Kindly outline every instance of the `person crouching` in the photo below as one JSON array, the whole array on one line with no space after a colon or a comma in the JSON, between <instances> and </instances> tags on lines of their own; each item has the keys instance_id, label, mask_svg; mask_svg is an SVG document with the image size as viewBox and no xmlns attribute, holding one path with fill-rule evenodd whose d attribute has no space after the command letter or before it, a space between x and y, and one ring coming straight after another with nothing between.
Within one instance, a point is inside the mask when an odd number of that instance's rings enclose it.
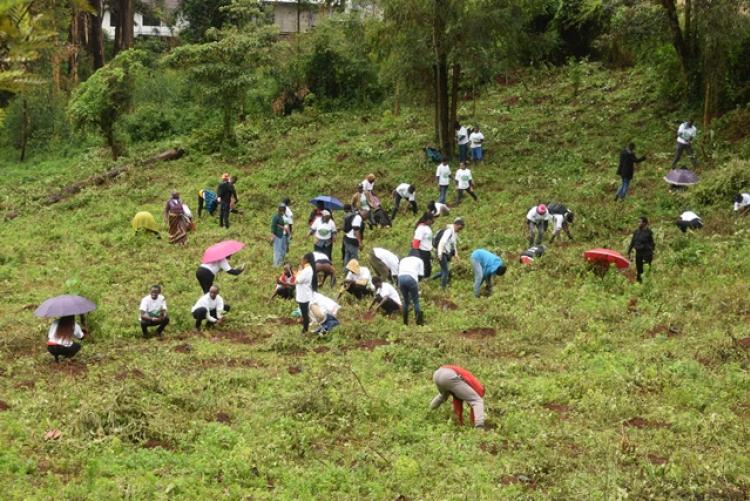
<instances>
[{"instance_id":1,"label":"person crouching","mask_svg":"<svg viewBox=\"0 0 750 501\"><path fill-rule=\"evenodd\" d=\"M445 365L434 371L433 380L440 393L431 401L430 408L434 410L440 406L449 396L453 396L453 408L459 424L463 426L463 403L467 402L470 407L470 421L477 428L483 428L485 419L483 396L486 390L476 377L467 370L461 367L452 365Z\"/></svg>"},{"instance_id":2,"label":"person crouching","mask_svg":"<svg viewBox=\"0 0 750 501\"><path fill-rule=\"evenodd\" d=\"M219 294L219 288L216 286L212 286L207 294L200 297L191 310L195 323L195 329L200 331L203 320L206 320L207 325L211 326L223 323L223 314L230 311L230 306L224 303L223 299Z\"/></svg>"}]
</instances>

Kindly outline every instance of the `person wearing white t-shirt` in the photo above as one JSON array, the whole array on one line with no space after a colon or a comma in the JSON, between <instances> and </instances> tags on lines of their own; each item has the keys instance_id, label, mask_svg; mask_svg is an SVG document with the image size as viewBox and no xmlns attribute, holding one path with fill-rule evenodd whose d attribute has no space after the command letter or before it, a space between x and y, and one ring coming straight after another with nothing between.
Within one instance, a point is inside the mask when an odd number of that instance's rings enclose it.
<instances>
[{"instance_id":1,"label":"person wearing white t-shirt","mask_svg":"<svg viewBox=\"0 0 750 501\"><path fill-rule=\"evenodd\" d=\"M337 231L335 223L332 219L330 211L324 210L322 213L322 217L315 220L312 225L308 236L314 236L315 240L314 249L315 251L323 253L328 256L328 260L332 261L332 251Z\"/></svg>"},{"instance_id":2,"label":"person wearing white t-shirt","mask_svg":"<svg viewBox=\"0 0 750 501\"><path fill-rule=\"evenodd\" d=\"M447 204L439 202L429 201L427 207L428 211L432 213L435 218L442 216L446 216L450 214L450 209Z\"/></svg>"},{"instance_id":3,"label":"person wearing white t-shirt","mask_svg":"<svg viewBox=\"0 0 750 501\"><path fill-rule=\"evenodd\" d=\"M448 164L445 160L442 160L437 167L435 177L438 184L439 189L439 193L438 202L445 204L447 195L447 191L451 181L451 170Z\"/></svg>"},{"instance_id":4,"label":"person wearing white t-shirt","mask_svg":"<svg viewBox=\"0 0 750 501\"><path fill-rule=\"evenodd\" d=\"M398 282L400 291L403 298L402 312L404 325L408 325L408 315L410 303L413 303L417 325L424 325L424 319L419 302L419 288L418 284L420 277L426 277L423 261L416 250L412 250L409 255L401 260L399 264Z\"/></svg>"},{"instance_id":5,"label":"person wearing white t-shirt","mask_svg":"<svg viewBox=\"0 0 750 501\"><path fill-rule=\"evenodd\" d=\"M143 337L148 339L148 327L157 326L156 334L161 337L165 328L169 323L169 319L167 315L167 306L165 298L161 293L161 286L155 285L150 288L150 293L141 300L139 308L139 319Z\"/></svg>"},{"instance_id":6,"label":"person wearing white t-shirt","mask_svg":"<svg viewBox=\"0 0 750 501\"><path fill-rule=\"evenodd\" d=\"M442 233L438 242L437 251L437 256L440 267L440 271L431 278L436 279L441 278L441 289L446 289L450 276L449 262L454 258L458 261L459 257L457 251L457 235L464 229L465 224L462 218L456 218L452 224L446 226Z\"/></svg>"},{"instance_id":7,"label":"person wearing white t-shirt","mask_svg":"<svg viewBox=\"0 0 750 501\"><path fill-rule=\"evenodd\" d=\"M686 233L688 229L699 229L703 227L703 224L701 219L695 212L691 211L684 211L680 216L675 223L682 232Z\"/></svg>"},{"instance_id":8,"label":"person wearing white t-shirt","mask_svg":"<svg viewBox=\"0 0 750 501\"><path fill-rule=\"evenodd\" d=\"M370 252L369 257L369 261L376 274L380 277L388 281L395 283L398 273L398 267L399 259L397 255L386 249L379 247L375 247Z\"/></svg>"},{"instance_id":9,"label":"person wearing white t-shirt","mask_svg":"<svg viewBox=\"0 0 750 501\"><path fill-rule=\"evenodd\" d=\"M432 269L431 266L432 251L433 247L432 242L433 237L432 226L434 219L431 213L425 212L417 223L412 241L411 248L416 251L424 262L425 277L430 277Z\"/></svg>"},{"instance_id":10,"label":"person wearing white t-shirt","mask_svg":"<svg viewBox=\"0 0 750 501\"><path fill-rule=\"evenodd\" d=\"M53 321L49 329L47 347L49 353L54 357L56 362L59 362L59 357L71 358L76 355L81 348L81 344L75 341L84 338L88 333L85 327L83 328L75 321L75 317L71 315L62 317ZM82 323L86 317L81 315Z\"/></svg>"},{"instance_id":11,"label":"person wearing white t-shirt","mask_svg":"<svg viewBox=\"0 0 750 501\"><path fill-rule=\"evenodd\" d=\"M747 214L750 209L750 193L739 193L735 195L734 200L733 210L741 215Z\"/></svg>"},{"instance_id":12,"label":"person wearing white t-shirt","mask_svg":"<svg viewBox=\"0 0 750 501\"><path fill-rule=\"evenodd\" d=\"M229 262L231 255L220 260L201 264L196 271L196 277L204 294L208 292L210 288L213 284L216 277L220 271L226 271L228 274L236 276L241 274L245 270L245 265L243 265L239 268L233 268Z\"/></svg>"},{"instance_id":13,"label":"person wearing white t-shirt","mask_svg":"<svg viewBox=\"0 0 750 501\"><path fill-rule=\"evenodd\" d=\"M460 204L463 198L464 192L467 192L475 201L479 201L474 191L474 186L472 172L466 165L462 163L457 171L455 175L456 187L456 205Z\"/></svg>"},{"instance_id":14,"label":"person wearing white t-shirt","mask_svg":"<svg viewBox=\"0 0 750 501\"><path fill-rule=\"evenodd\" d=\"M368 310L372 310L373 306L377 305L374 311L382 310L385 315L390 315L393 313L401 310L402 305L400 297L396 289L389 283L383 281L381 277L373 277L372 281L375 288L375 296Z\"/></svg>"},{"instance_id":15,"label":"person wearing white t-shirt","mask_svg":"<svg viewBox=\"0 0 750 501\"><path fill-rule=\"evenodd\" d=\"M543 234L549 221L552 219L545 204L541 204L532 208L527 212L526 221L529 232L529 247L542 244Z\"/></svg>"},{"instance_id":16,"label":"person wearing white t-shirt","mask_svg":"<svg viewBox=\"0 0 750 501\"><path fill-rule=\"evenodd\" d=\"M553 233L549 243L554 242L564 230L569 240L574 240L570 231L570 227L573 223L574 219L574 213L564 205L559 203L552 203L547 205L547 209L552 219L553 225Z\"/></svg>"},{"instance_id":17,"label":"person wearing white t-shirt","mask_svg":"<svg viewBox=\"0 0 750 501\"><path fill-rule=\"evenodd\" d=\"M360 265L357 259L352 259L347 263L346 268L347 274L338 297L340 298L344 292L348 292L353 295L358 299L362 299L366 295L371 295L375 288L372 282L372 274L368 268Z\"/></svg>"},{"instance_id":18,"label":"person wearing white t-shirt","mask_svg":"<svg viewBox=\"0 0 750 501\"><path fill-rule=\"evenodd\" d=\"M288 231L287 232L287 240L292 240L292 230L294 222L293 212L290 207L292 202L290 198L284 198L282 202L286 206L285 212L283 216L283 222Z\"/></svg>"},{"instance_id":19,"label":"person wearing white t-shirt","mask_svg":"<svg viewBox=\"0 0 750 501\"><path fill-rule=\"evenodd\" d=\"M310 303L310 310L311 316L319 326L314 333L321 335L327 333L340 324L336 317L341 306L329 297L314 291Z\"/></svg>"},{"instance_id":20,"label":"person wearing white t-shirt","mask_svg":"<svg viewBox=\"0 0 750 501\"><path fill-rule=\"evenodd\" d=\"M399 208L401 200L404 199L408 201L414 215L417 214L416 194L415 196L416 187L412 184L406 183L400 183L393 192L394 207L393 207L391 215L391 221L393 221Z\"/></svg>"},{"instance_id":21,"label":"person wearing white t-shirt","mask_svg":"<svg viewBox=\"0 0 750 501\"><path fill-rule=\"evenodd\" d=\"M363 243L364 221L369 217L369 209L360 208L358 211L346 217L344 224L345 237L344 238L344 264L348 263L351 259L359 259L359 251L362 247Z\"/></svg>"},{"instance_id":22,"label":"person wearing white t-shirt","mask_svg":"<svg viewBox=\"0 0 750 501\"><path fill-rule=\"evenodd\" d=\"M314 266L314 258L311 252L304 255L301 260L299 268L296 275L295 284L295 298L298 304L303 322L302 333L308 332L310 321L309 305L313 298L313 293L316 288L313 264Z\"/></svg>"},{"instance_id":23,"label":"person wearing white t-shirt","mask_svg":"<svg viewBox=\"0 0 750 501\"><path fill-rule=\"evenodd\" d=\"M483 160L483 148L484 136L480 131L479 127L475 127L471 134L469 135L470 147L472 155L472 160L475 164Z\"/></svg>"},{"instance_id":24,"label":"person wearing white t-shirt","mask_svg":"<svg viewBox=\"0 0 750 501\"><path fill-rule=\"evenodd\" d=\"M459 162L463 163L468 160L468 155L469 137L467 128L461 125L457 122L454 127L456 135L456 140L459 150Z\"/></svg>"},{"instance_id":25,"label":"person wearing white t-shirt","mask_svg":"<svg viewBox=\"0 0 750 501\"><path fill-rule=\"evenodd\" d=\"M224 302L223 298L219 294L219 288L215 285L210 288L208 293L200 297L192 308L191 312L195 321L195 329L199 331L203 320L206 320L207 325L214 325L223 323L223 314L230 311L230 306Z\"/></svg>"},{"instance_id":26,"label":"person wearing white t-shirt","mask_svg":"<svg viewBox=\"0 0 750 501\"><path fill-rule=\"evenodd\" d=\"M694 124L693 120L689 120L681 124L678 128L675 155L672 164L672 169L676 166L683 153L687 153L694 168L698 163L691 144L697 135L697 129Z\"/></svg>"}]
</instances>

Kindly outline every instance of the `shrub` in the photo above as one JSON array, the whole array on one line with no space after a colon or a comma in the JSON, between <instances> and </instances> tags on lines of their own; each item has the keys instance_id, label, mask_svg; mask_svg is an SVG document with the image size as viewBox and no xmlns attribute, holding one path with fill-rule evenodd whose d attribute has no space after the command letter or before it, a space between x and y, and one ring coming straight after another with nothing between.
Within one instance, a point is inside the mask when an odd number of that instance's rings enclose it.
<instances>
[{"instance_id":1,"label":"shrub","mask_svg":"<svg viewBox=\"0 0 750 501\"><path fill-rule=\"evenodd\" d=\"M704 176L700 183L691 190L692 198L696 204L709 205L724 205L728 207L732 203L732 198L737 192L750 190L750 162L746 160L732 160L721 167L711 171L711 176Z\"/></svg>"},{"instance_id":2,"label":"shrub","mask_svg":"<svg viewBox=\"0 0 750 501\"><path fill-rule=\"evenodd\" d=\"M65 116L65 109L66 103L63 95L53 92L51 87L38 87L27 93L16 96L11 102L6 111L5 119L2 124L2 140L14 148L21 150L25 148L32 151L49 149L64 143L69 138L71 133L68 121ZM26 129L24 134L24 121L26 125Z\"/></svg>"}]
</instances>

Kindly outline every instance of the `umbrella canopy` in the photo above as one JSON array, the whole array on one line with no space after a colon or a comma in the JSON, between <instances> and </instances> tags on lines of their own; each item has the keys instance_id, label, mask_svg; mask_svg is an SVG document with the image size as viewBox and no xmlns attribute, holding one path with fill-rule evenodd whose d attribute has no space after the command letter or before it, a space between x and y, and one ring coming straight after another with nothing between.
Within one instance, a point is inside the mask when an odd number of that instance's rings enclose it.
<instances>
[{"instance_id":1,"label":"umbrella canopy","mask_svg":"<svg viewBox=\"0 0 750 501\"><path fill-rule=\"evenodd\" d=\"M605 265L609 265L609 263L614 263L617 268L624 269L629 267L629 261L621 254L613 250L604 248L597 248L584 252L583 255L588 262Z\"/></svg>"},{"instance_id":2,"label":"umbrella canopy","mask_svg":"<svg viewBox=\"0 0 750 501\"><path fill-rule=\"evenodd\" d=\"M74 295L61 295L46 300L35 310L34 314L39 317L60 317L84 314L92 311L96 309L96 305L85 297Z\"/></svg>"},{"instance_id":3,"label":"umbrella canopy","mask_svg":"<svg viewBox=\"0 0 750 501\"><path fill-rule=\"evenodd\" d=\"M236 253L245 247L244 243L234 240L227 240L216 244L206 249L202 259L203 264L222 260L223 259Z\"/></svg>"},{"instance_id":4,"label":"umbrella canopy","mask_svg":"<svg viewBox=\"0 0 750 501\"><path fill-rule=\"evenodd\" d=\"M663 179L668 183L677 186L690 186L696 184L699 180L698 176L690 170L684 169L674 169L669 171L667 175Z\"/></svg>"},{"instance_id":5,"label":"umbrella canopy","mask_svg":"<svg viewBox=\"0 0 750 501\"><path fill-rule=\"evenodd\" d=\"M312 199L311 199L309 203L316 206L318 202L323 202L325 210L343 210L343 204L340 200L336 198L331 196L320 195Z\"/></svg>"}]
</instances>

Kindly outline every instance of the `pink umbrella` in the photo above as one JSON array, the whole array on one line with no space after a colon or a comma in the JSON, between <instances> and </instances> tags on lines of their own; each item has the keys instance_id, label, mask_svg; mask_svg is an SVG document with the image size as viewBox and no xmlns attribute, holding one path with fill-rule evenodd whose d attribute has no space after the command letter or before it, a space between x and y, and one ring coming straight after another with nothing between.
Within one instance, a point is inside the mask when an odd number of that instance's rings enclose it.
<instances>
[{"instance_id":1,"label":"pink umbrella","mask_svg":"<svg viewBox=\"0 0 750 501\"><path fill-rule=\"evenodd\" d=\"M597 248L584 252L583 256L586 260L592 263L607 266L611 263L615 264L617 268L623 269L629 267L629 261L621 254L613 250L604 248Z\"/></svg>"},{"instance_id":2,"label":"pink umbrella","mask_svg":"<svg viewBox=\"0 0 750 501\"><path fill-rule=\"evenodd\" d=\"M238 252L245 247L244 243L234 240L227 240L216 244L210 247L205 251L202 259L202 263L209 263L221 260Z\"/></svg>"}]
</instances>

